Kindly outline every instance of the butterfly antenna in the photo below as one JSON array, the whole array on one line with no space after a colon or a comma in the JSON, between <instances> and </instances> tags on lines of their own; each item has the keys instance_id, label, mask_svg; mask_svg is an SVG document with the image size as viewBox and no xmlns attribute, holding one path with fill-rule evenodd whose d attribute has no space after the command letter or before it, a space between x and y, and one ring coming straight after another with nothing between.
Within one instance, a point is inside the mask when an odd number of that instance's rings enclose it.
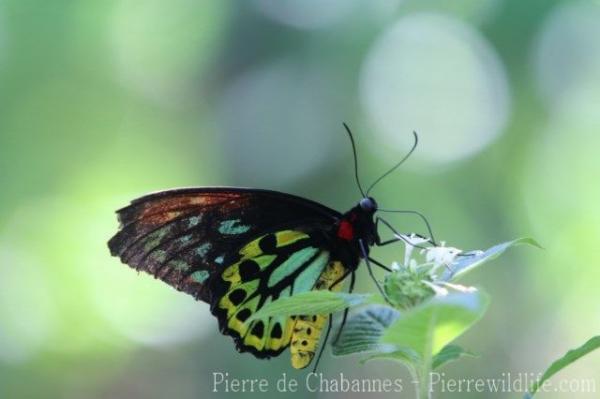
<instances>
[{"instance_id":1,"label":"butterfly antenna","mask_svg":"<svg viewBox=\"0 0 600 399\"><path fill-rule=\"evenodd\" d=\"M418 142L418 137L417 132L413 131L414 138L414 142L412 147L408 153L395 165L377 179L371 184L367 190L366 195L368 196L369 192L383 179L389 175L407 160L414 151L416 149Z\"/></svg>"},{"instance_id":2,"label":"butterfly antenna","mask_svg":"<svg viewBox=\"0 0 600 399\"><path fill-rule=\"evenodd\" d=\"M350 129L347 124L343 121L343 125L348 135L351 142L353 154L354 164L355 179L359 190L363 198L367 196L366 195L361 185L359 177L358 168L358 163L356 147L354 139Z\"/></svg>"}]
</instances>

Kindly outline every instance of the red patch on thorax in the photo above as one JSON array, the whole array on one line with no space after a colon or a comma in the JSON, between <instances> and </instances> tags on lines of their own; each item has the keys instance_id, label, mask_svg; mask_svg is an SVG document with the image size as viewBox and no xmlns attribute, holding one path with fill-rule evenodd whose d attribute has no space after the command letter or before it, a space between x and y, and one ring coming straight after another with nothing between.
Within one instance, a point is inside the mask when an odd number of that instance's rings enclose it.
<instances>
[{"instance_id":1,"label":"red patch on thorax","mask_svg":"<svg viewBox=\"0 0 600 399\"><path fill-rule=\"evenodd\" d=\"M350 241L353 239L354 235L354 228L352 224L348 221L346 220L342 220L339 225L338 229L337 234L338 237L345 240Z\"/></svg>"}]
</instances>

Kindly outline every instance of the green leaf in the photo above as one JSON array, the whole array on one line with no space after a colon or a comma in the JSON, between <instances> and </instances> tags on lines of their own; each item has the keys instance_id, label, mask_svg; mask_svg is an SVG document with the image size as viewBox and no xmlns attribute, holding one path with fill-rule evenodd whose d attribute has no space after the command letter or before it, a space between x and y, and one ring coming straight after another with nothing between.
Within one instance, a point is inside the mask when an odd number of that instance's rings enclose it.
<instances>
[{"instance_id":1,"label":"green leaf","mask_svg":"<svg viewBox=\"0 0 600 399\"><path fill-rule=\"evenodd\" d=\"M402 315L385 331L380 340L380 344L389 344L413 350L423 359L429 359L440 351L449 343L459 336L483 316L486 310L489 302L488 296L477 290L467 292L454 292L443 295L438 295Z\"/></svg>"},{"instance_id":2,"label":"green leaf","mask_svg":"<svg viewBox=\"0 0 600 399\"><path fill-rule=\"evenodd\" d=\"M363 364L369 361L374 360L391 360L399 362L416 371L418 365L423 360L415 352L409 349L390 346L388 353L382 352L378 352L371 355L361 360L360 363Z\"/></svg>"},{"instance_id":3,"label":"green leaf","mask_svg":"<svg viewBox=\"0 0 600 399\"><path fill-rule=\"evenodd\" d=\"M253 320L276 316L305 315L328 314L343 310L348 307L369 303L374 296L373 294L353 294L333 292L326 290L317 290L315 291L304 292L288 297L280 298L276 301L270 302L252 315L246 322L248 323Z\"/></svg>"},{"instance_id":4,"label":"green leaf","mask_svg":"<svg viewBox=\"0 0 600 399\"><path fill-rule=\"evenodd\" d=\"M509 248L515 246L524 244L542 248L533 238L522 238L496 245L482 252L476 252L464 253L455 260L441 276L439 280L446 281L454 281L476 268L496 258Z\"/></svg>"},{"instance_id":5,"label":"green leaf","mask_svg":"<svg viewBox=\"0 0 600 399\"><path fill-rule=\"evenodd\" d=\"M458 360L464 357L478 357L474 352L467 351L459 346L455 345L446 345L442 350L433 357L432 364L432 368L433 370L437 369L446 364L450 362Z\"/></svg>"},{"instance_id":6,"label":"green leaf","mask_svg":"<svg viewBox=\"0 0 600 399\"><path fill-rule=\"evenodd\" d=\"M596 349L600 348L600 336L595 336L578 348L568 351L564 356L552 363L550 367L545 371L540 380L532 385L529 391L524 397L526 399L532 398L543 383L555 374L572 363Z\"/></svg>"},{"instance_id":7,"label":"green leaf","mask_svg":"<svg viewBox=\"0 0 600 399\"><path fill-rule=\"evenodd\" d=\"M381 305L374 305L360 309L356 313L350 314L344 327L336 342L333 342L332 347L333 354L337 356L366 352L375 352L379 354L390 354L398 349L393 345L382 345L379 341L385 329L399 317L399 312L387 306Z\"/></svg>"}]
</instances>

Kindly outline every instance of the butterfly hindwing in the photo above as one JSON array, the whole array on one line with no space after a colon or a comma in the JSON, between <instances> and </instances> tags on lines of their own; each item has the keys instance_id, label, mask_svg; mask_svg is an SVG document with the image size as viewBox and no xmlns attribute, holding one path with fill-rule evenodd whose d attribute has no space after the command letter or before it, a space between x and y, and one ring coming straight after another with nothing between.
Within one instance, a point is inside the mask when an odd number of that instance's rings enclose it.
<instances>
[{"instance_id":1,"label":"butterfly hindwing","mask_svg":"<svg viewBox=\"0 0 600 399\"><path fill-rule=\"evenodd\" d=\"M219 320L221 331L226 334L234 336L239 351L250 351L260 357L270 357L278 354L288 345L293 323L286 318L259 320L246 323L247 319L268 302L300 292L312 289L329 260L329 252L320 247L311 233L298 230L282 230L264 235L250 242L240 249L238 260L227 267L211 281L216 298L211 310Z\"/></svg>"}]
</instances>

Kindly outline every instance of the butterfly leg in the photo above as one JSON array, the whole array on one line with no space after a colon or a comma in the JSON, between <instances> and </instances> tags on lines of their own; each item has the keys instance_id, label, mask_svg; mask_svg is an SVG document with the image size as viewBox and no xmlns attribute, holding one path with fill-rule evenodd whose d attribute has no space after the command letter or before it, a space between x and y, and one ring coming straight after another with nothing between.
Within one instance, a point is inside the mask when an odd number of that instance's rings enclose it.
<instances>
[{"instance_id":1,"label":"butterfly leg","mask_svg":"<svg viewBox=\"0 0 600 399\"><path fill-rule=\"evenodd\" d=\"M383 246L394 243L399 241L403 241L412 246L419 248L424 249L424 247L414 244L409 241L396 231L390 223L383 219L377 216L376 221L376 231L378 228L378 224L380 221L388 227L397 237L384 241L380 241L376 242L376 246ZM429 239L419 234L415 233L411 233L410 235L414 234L417 237L424 239L426 239L428 243L434 246L438 246L434 239ZM474 256L474 253L459 253L456 257L463 257ZM373 263L378 264L374 259L370 259Z\"/></svg>"},{"instance_id":2,"label":"butterfly leg","mask_svg":"<svg viewBox=\"0 0 600 399\"><path fill-rule=\"evenodd\" d=\"M338 341L341 335L343 329L346 323L349 310L349 308L345 308L343 314L342 321L338 330L335 338L332 344L335 345ZM351 274L351 279L349 288L348 293L352 293L354 288L355 282L355 274L353 271Z\"/></svg>"},{"instance_id":3,"label":"butterfly leg","mask_svg":"<svg viewBox=\"0 0 600 399\"><path fill-rule=\"evenodd\" d=\"M379 283L376 279L371 266L370 259L367 252L364 242L360 238L358 241L360 249L365 260L367 267L369 273L371 277L383 298L390 304L391 304L385 293Z\"/></svg>"},{"instance_id":4,"label":"butterfly leg","mask_svg":"<svg viewBox=\"0 0 600 399\"><path fill-rule=\"evenodd\" d=\"M385 212L398 213L413 214L418 216L424 223L431 238L431 243L436 246L437 246L436 241L434 237L433 232L429 223L429 222L425 216L419 212L411 210L388 210L382 209L379 211Z\"/></svg>"},{"instance_id":5,"label":"butterfly leg","mask_svg":"<svg viewBox=\"0 0 600 399\"><path fill-rule=\"evenodd\" d=\"M319 363L324 350L329 336L332 325L332 315L330 312L329 317L328 325L323 342L323 343L320 350L313 369L313 373L316 373L317 369Z\"/></svg>"},{"instance_id":6,"label":"butterfly leg","mask_svg":"<svg viewBox=\"0 0 600 399\"><path fill-rule=\"evenodd\" d=\"M386 266L384 265L380 262L371 257L368 257L368 260L372 263L381 268L389 272L392 272L392 270Z\"/></svg>"},{"instance_id":7,"label":"butterfly leg","mask_svg":"<svg viewBox=\"0 0 600 399\"><path fill-rule=\"evenodd\" d=\"M403 241L412 246L423 249L424 247L417 245L413 244L408 240L401 234L388 222L380 217L376 217L376 229L378 230L379 221L386 226L394 233L396 237L382 242L379 238L375 245L379 246L383 246L394 243L399 241ZM436 242L433 239L424 237L423 235L412 233L416 236L420 238L426 239L428 243L434 246L438 246Z\"/></svg>"}]
</instances>

